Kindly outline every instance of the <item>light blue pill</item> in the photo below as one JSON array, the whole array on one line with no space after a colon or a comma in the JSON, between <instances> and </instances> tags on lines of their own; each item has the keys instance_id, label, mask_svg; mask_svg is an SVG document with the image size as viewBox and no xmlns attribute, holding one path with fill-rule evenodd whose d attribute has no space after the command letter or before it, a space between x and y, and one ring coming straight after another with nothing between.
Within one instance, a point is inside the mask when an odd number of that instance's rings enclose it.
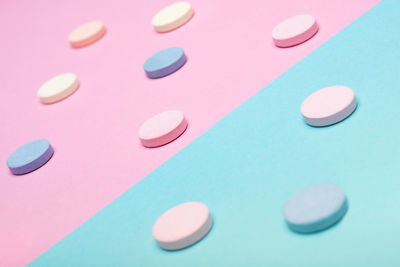
<instances>
[{"instance_id":1,"label":"light blue pill","mask_svg":"<svg viewBox=\"0 0 400 267\"><path fill-rule=\"evenodd\" d=\"M48 140L44 139L39 139L27 143L16 149L9 157L7 161L7 165L13 174L24 174L32 171L40 167L46 163L52 156L54 152Z\"/></svg>"},{"instance_id":2,"label":"light blue pill","mask_svg":"<svg viewBox=\"0 0 400 267\"><path fill-rule=\"evenodd\" d=\"M307 188L306 188L294 194L287 202L284 208L284 216L289 228L296 232L309 233L323 230L333 225L341 219L346 213L348 208L347 199L343 191L339 186L332 184L318 184Z\"/></svg>"},{"instance_id":3,"label":"light blue pill","mask_svg":"<svg viewBox=\"0 0 400 267\"><path fill-rule=\"evenodd\" d=\"M146 60L143 67L146 73L149 78L160 78L168 75L176 71L184 65L186 61L186 57L182 48L176 47L172 47L160 51L155 54Z\"/></svg>"}]
</instances>

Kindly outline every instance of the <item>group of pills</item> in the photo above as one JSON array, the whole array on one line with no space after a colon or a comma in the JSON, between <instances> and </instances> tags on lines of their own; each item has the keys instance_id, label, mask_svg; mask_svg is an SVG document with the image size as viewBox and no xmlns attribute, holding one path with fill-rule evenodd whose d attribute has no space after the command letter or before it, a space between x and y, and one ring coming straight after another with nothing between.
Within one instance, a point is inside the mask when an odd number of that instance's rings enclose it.
<instances>
[{"instance_id":1,"label":"group of pills","mask_svg":"<svg viewBox=\"0 0 400 267\"><path fill-rule=\"evenodd\" d=\"M306 188L296 193L288 199L283 209L284 219L291 230L301 233L311 233L327 229L342 219L348 209L347 197L339 186L332 184L318 184ZM168 250L175 250L187 247L197 242L207 235L212 226L212 218L208 208L204 203L196 202L187 202L169 209L157 219L152 229L153 236L161 248ZM351 115L356 108L357 102L353 90L345 86L330 86L317 91L307 97L301 105L301 112L306 123L314 127L328 126L339 122ZM273 29L272 36L275 45L279 47L290 47L305 42L318 32L318 25L315 18L310 15L299 15L285 20Z\"/></svg>"},{"instance_id":2,"label":"group of pills","mask_svg":"<svg viewBox=\"0 0 400 267\"><path fill-rule=\"evenodd\" d=\"M340 220L345 214L348 208L346 196L339 186L331 184L318 184L299 191L288 200L284 208L284 217L290 229L297 232L309 233L326 229ZM171 208L159 217L153 227L153 236L161 248L169 250L182 249L195 243L204 237L212 228L213 220L207 206L199 202L187 202ZM328 126L344 120L356 109L357 103L353 90L345 86L332 86L320 90L307 97L301 105L301 112L306 123L312 126ZM188 124L183 112L176 110L168 110L153 116L142 124L138 132L138 136L143 146L148 147L158 147L166 144L178 138L186 129ZM7 160L7 164L11 172L16 175L28 173L44 165L52 156L54 151L48 140L40 139L25 144L14 151ZM315 18L311 15L299 15L288 19L277 25L272 32L272 39L277 47L290 47L305 42L317 33L318 25ZM156 53L144 63L143 68L147 76L151 79L157 79L171 74L181 68L186 63L186 55L181 47L170 47ZM39 88L38 93L41 102L48 104L57 102L73 94L79 87L78 77L72 73L65 73L50 79ZM159 12L152 18L152 23L156 32L166 32L174 30L189 21L193 15L192 6L187 2L179 2L166 7ZM105 35L106 29L102 21L93 21L80 26L71 33L68 38L72 48L81 48L97 41Z\"/></svg>"},{"instance_id":3,"label":"group of pills","mask_svg":"<svg viewBox=\"0 0 400 267\"><path fill-rule=\"evenodd\" d=\"M181 135L187 127L187 122L182 111L168 110L152 117L142 124L139 130L138 135L144 147L156 147L161 146L172 141ZM54 151L48 140L44 139L38 139L27 143L14 150L7 160L7 164L11 172L16 175L26 174L39 168L45 164L53 155ZM184 65L186 61L186 57L182 49L178 47L171 47L158 52L152 56L144 63L143 67L147 76L152 79L164 77L174 72ZM43 104L50 104L58 102L72 95L79 87L79 81L77 76L73 73L64 73L54 77L47 81L38 89L37 94ZM190 4L186 2L178 2L163 9L154 16L152 23L157 32L165 32L173 30L179 27L188 21L193 15L193 10ZM103 22L99 21L91 21L80 26L72 31L67 38L72 48L81 48L90 45L103 37L106 32L106 28Z\"/></svg>"},{"instance_id":4,"label":"group of pills","mask_svg":"<svg viewBox=\"0 0 400 267\"><path fill-rule=\"evenodd\" d=\"M306 188L296 193L288 199L284 206L283 213L286 222L290 229L299 233L311 233L324 230L341 220L346 213L348 208L348 202L345 194L339 186L332 184L318 184ZM197 242L207 235L212 226L212 218L208 208L204 203L198 202L186 202L170 209L161 215L154 224L152 232L154 238L161 248L168 250L178 250L189 246Z\"/></svg>"}]
</instances>

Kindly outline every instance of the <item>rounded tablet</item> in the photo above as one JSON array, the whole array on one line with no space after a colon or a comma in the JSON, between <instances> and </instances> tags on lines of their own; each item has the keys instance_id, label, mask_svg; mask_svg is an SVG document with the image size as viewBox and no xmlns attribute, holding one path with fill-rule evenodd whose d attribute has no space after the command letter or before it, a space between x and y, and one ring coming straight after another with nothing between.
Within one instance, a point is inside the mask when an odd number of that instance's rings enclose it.
<instances>
[{"instance_id":1,"label":"rounded tablet","mask_svg":"<svg viewBox=\"0 0 400 267\"><path fill-rule=\"evenodd\" d=\"M201 240L210 230L212 226L212 218L206 205L199 202L187 202L174 207L162 214L155 223L152 230L153 236L161 248L168 250L178 250L189 246Z\"/></svg>"},{"instance_id":2,"label":"rounded tablet","mask_svg":"<svg viewBox=\"0 0 400 267\"><path fill-rule=\"evenodd\" d=\"M81 47L86 46L93 43L98 40L106 33L106 29L102 21L93 21L84 24L72 31L68 37L68 39L72 47L77 48Z\"/></svg>"},{"instance_id":3,"label":"rounded tablet","mask_svg":"<svg viewBox=\"0 0 400 267\"><path fill-rule=\"evenodd\" d=\"M274 42L276 46L281 47L287 47L294 46L298 44L302 43L311 38L318 30L318 25L314 16L306 14L302 15L298 15L287 19L282 22L275 27L272 32L272 37Z\"/></svg>"},{"instance_id":4,"label":"rounded tablet","mask_svg":"<svg viewBox=\"0 0 400 267\"><path fill-rule=\"evenodd\" d=\"M186 57L182 48L176 47L172 47L160 51L156 53L146 60L143 67L146 73L149 78L160 78L168 75L176 71L184 65L186 61Z\"/></svg>"},{"instance_id":5,"label":"rounded tablet","mask_svg":"<svg viewBox=\"0 0 400 267\"><path fill-rule=\"evenodd\" d=\"M331 86L318 90L306 98L301 105L301 112L306 123L312 126L326 126L334 124L343 120L353 113L357 106L357 101L354 93L351 88L344 86Z\"/></svg>"},{"instance_id":6,"label":"rounded tablet","mask_svg":"<svg viewBox=\"0 0 400 267\"><path fill-rule=\"evenodd\" d=\"M323 230L331 226L340 220L344 216L347 211L348 207L346 196L339 186L332 184L319 184L304 189L294 194L287 202L284 208L284 217L289 227L294 231L304 233L308 233Z\"/></svg>"},{"instance_id":7,"label":"rounded tablet","mask_svg":"<svg viewBox=\"0 0 400 267\"><path fill-rule=\"evenodd\" d=\"M170 110L158 114L152 117L146 121L142 124L139 130L138 136L142 143L146 147L157 147L168 143L174 140L180 136L186 129L188 124L182 112L175 110Z\"/></svg>"},{"instance_id":8,"label":"rounded tablet","mask_svg":"<svg viewBox=\"0 0 400 267\"><path fill-rule=\"evenodd\" d=\"M39 168L45 164L52 156L54 152L48 140L44 139L39 139L27 143L16 149L9 157L7 161L7 165L12 173L18 175L28 173Z\"/></svg>"},{"instance_id":9,"label":"rounded tablet","mask_svg":"<svg viewBox=\"0 0 400 267\"><path fill-rule=\"evenodd\" d=\"M165 32L170 31L179 27L187 22L193 15L193 10L191 4L187 2L177 2L166 7L157 13L152 19L152 23L154 27L157 32Z\"/></svg>"},{"instance_id":10,"label":"rounded tablet","mask_svg":"<svg viewBox=\"0 0 400 267\"><path fill-rule=\"evenodd\" d=\"M79 82L76 75L71 73L66 73L57 76L49 80L42 85L39 89L37 93L42 103L53 103L63 99L67 97L77 90L79 86Z\"/></svg>"}]
</instances>

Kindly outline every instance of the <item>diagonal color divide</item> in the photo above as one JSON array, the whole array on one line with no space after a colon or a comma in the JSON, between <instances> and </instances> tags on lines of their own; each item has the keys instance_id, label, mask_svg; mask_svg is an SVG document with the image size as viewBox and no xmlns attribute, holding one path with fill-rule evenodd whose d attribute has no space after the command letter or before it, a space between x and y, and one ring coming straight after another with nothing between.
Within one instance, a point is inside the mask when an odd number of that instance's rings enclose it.
<instances>
[{"instance_id":1,"label":"diagonal color divide","mask_svg":"<svg viewBox=\"0 0 400 267\"><path fill-rule=\"evenodd\" d=\"M37 0L33 1L0 1L0 24L5 25L0 44L0 70L3 78L0 93L0 163L0 266L23 266L48 249L199 136L222 118L374 5L378 0L341 0L333 1L309 0L305 5L303 1L292 0L270 1L261 0L241 1L219 0L215 1L191 0L195 13L191 21L177 30L166 34L157 34L150 22L153 15L168 3L162 0L68 1ZM159 112L170 109L182 110L189 120L189 128L179 139L166 146L155 149L143 149L137 137L138 128L146 119ZM21 144L37 138L47 138L55 148L54 158L42 168L28 175L16 177L10 173L5 163L10 153ZM288 49L278 49L272 44L271 33L274 26L284 19L300 13L310 13L316 16L321 27L316 36L302 45ZM184 67L172 75L158 80L148 80L141 65L155 52L170 46L180 46L187 52L188 60ZM81 86L71 97L52 105L42 105L36 95L40 85L54 75L72 71L80 78ZM101 19L107 27L107 34L93 45L80 49L71 49L67 37L72 30L84 22Z\"/></svg>"},{"instance_id":2,"label":"diagonal color divide","mask_svg":"<svg viewBox=\"0 0 400 267\"><path fill-rule=\"evenodd\" d=\"M400 202L399 158L400 126L398 122L400 92L398 75L400 51L400 38L398 32L400 3L392 0L380 3L231 113L168 161L34 261L30 266L143 266L243 266L374 266L398 266L400 249L398 245L400 216L394 211ZM282 206L295 191L316 183L335 183L343 188L349 198L349 211L343 220L331 229L312 235L296 234L287 229L282 217ZM168 252L159 249L151 235L152 225L161 213L179 203L192 200L204 202L209 208L215 221L214 227L204 240L192 247L180 251ZM359 101L359 106L353 115L344 121L331 127L313 128L303 122L300 112L300 103L313 91L334 84L344 84L353 88Z\"/></svg>"}]
</instances>

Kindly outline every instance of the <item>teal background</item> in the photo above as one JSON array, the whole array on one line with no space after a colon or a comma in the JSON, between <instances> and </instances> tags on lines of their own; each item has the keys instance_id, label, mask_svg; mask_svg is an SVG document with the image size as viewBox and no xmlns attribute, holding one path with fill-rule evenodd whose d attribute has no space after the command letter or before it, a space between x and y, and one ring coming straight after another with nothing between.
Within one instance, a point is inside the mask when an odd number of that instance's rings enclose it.
<instances>
[{"instance_id":1,"label":"teal background","mask_svg":"<svg viewBox=\"0 0 400 267\"><path fill-rule=\"evenodd\" d=\"M400 266L400 212L400 115L400 1L389 0L380 3L219 122L199 138L34 261L30 266ZM282 210L285 201L296 191L317 183L335 183L342 187L348 197L350 209L342 221L329 230L309 235L296 234L289 230L283 221ZM161 250L152 238L151 229L158 216L171 207L185 201L201 201L208 205L214 219L214 226L205 239L193 246L179 251L171 252ZM321 88L338 84L352 87L358 99L358 108L347 120L329 127L319 128L309 127L303 122L300 111L301 102L311 93Z\"/></svg>"}]
</instances>

